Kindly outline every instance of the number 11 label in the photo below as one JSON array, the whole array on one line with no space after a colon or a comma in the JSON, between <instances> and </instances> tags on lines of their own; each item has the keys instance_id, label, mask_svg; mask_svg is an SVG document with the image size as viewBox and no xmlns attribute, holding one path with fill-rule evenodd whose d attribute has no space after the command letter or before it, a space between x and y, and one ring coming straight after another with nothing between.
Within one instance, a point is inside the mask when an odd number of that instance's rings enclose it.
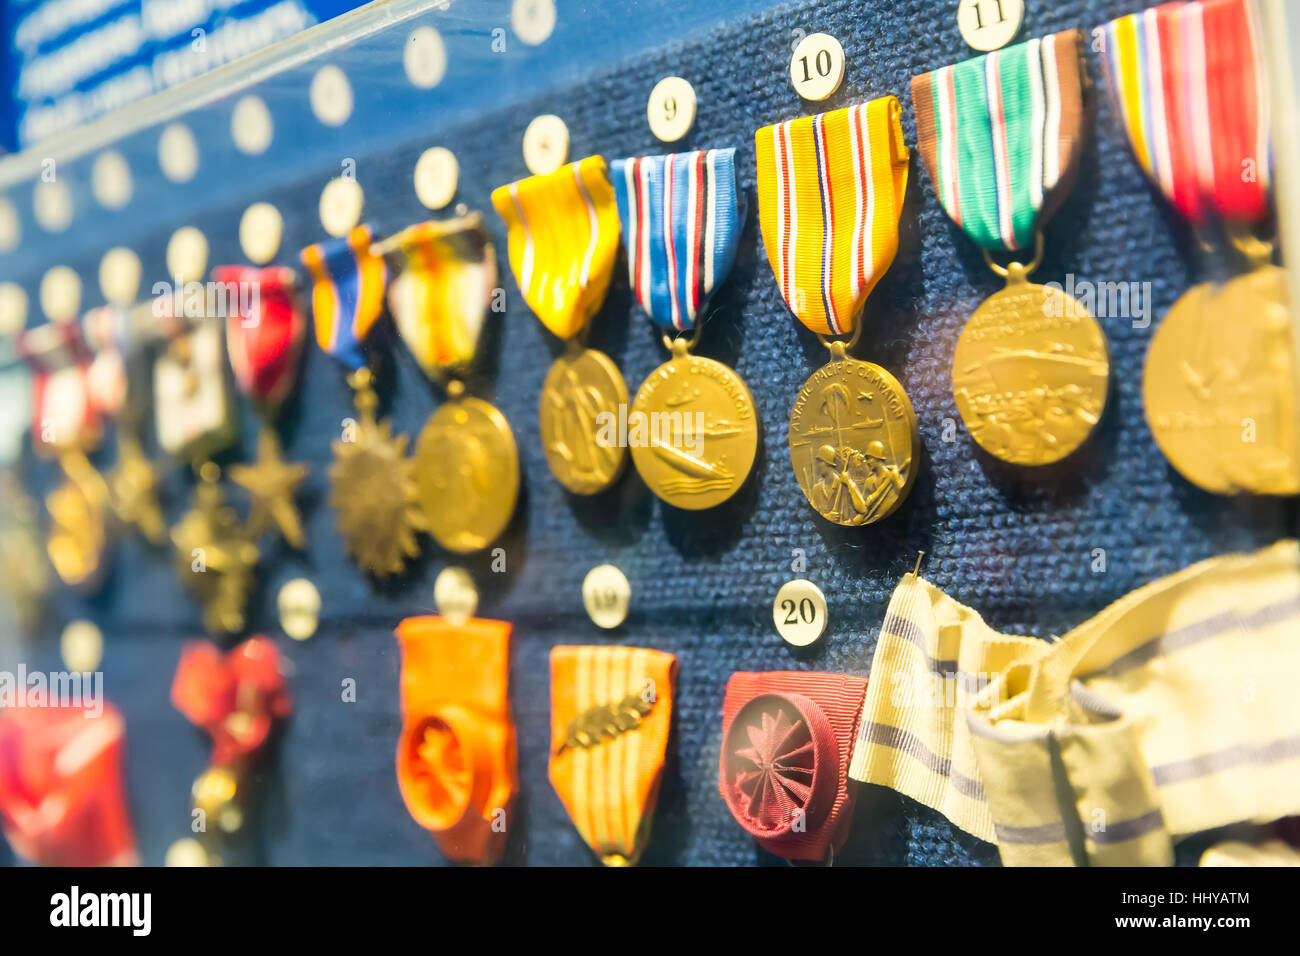
<instances>
[{"instance_id":1,"label":"number 11 label","mask_svg":"<svg viewBox=\"0 0 1300 956\"><path fill-rule=\"evenodd\" d=\"M1008 44L1019 31L1024 15L1024 0L961 0L957 16L959 28L964 39L974 49L986 52L996 50Z\"/></svg>"}]
</instances>

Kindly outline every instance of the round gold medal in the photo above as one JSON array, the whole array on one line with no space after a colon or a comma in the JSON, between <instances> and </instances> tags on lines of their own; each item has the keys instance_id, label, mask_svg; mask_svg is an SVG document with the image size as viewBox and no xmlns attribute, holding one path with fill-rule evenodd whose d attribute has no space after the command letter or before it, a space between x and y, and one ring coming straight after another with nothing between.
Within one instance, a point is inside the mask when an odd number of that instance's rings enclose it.
<instances>
[{"instance_id":1,"label":"round gold medal","mask_svg":"<svg viewBox=\"0 0 1300 956\"><path fill-rule=\"evenodd\" d=\"M891 514L907 496L916 475L919 434L914 410L900 383L886 370L874 364L846 357L843 343L832 343L832 361L814 373L801 388L790 417L789 440L791 459L800 488L813 507L825 518L840 525L857 526L873 523Z\"/></svg>"},{"instance_id":2,"label":"round gold medal","mask_svg":"<svg viewBox=\"0 0 1300 956\"><path fill-rule=\"evenodd\" d=\"M608 423L617 423L621 410L626 409L629 398L625 383L617 367L609 357L598 350L574 347L554 362L544 382L539 409L539 423L543 446L550 469L564 487L575 494L590 495L605 490L616 481L626 464L627 453L624 445L608 440Z\"/></svg>"},{"instance_id":3,"label":"round gold medal","mask_svg":"<svg viewBox=\"0 0 1300 956\"><path fill-rule=\"evenodd\" d=\"M752 467L757 450L758 432L754 402L748 387L734 371L716 360L690 355L683 340L672 341L673 357L654 371L639 390L626 422L626 441L638 473L655 494L670 505L691 511L713 507L729 499L743 484Z\"/></svg>"},{"instance_id":4,"label":"round gold medal","mask_svg":"<svg viewBox=\"0 0 1300 956\"><path fill-rule=\"evenodd\" d=\"M442 547L454 552L467 553L485 548L502 533L514 512L520 484L518 450L506 417L490 403L474 397L453 396L435 411L422 430L415 449L417 494L429 531Z\"/></svg>"},{"instance_id":5,"label":"round gold medal","mask_svg":"<svg viewBox=\"0 0 1300 956\"><path fill-rule=\"evenodd\" d=\"M1146 418L1158 446L1175 469L1192 483L1218 495L1240 492L1279 495L1300 494L1300 459L1297 455L1297 381L1283 269L1267 264L1230 281L1219 291L1208 285L1195 286L1177 301L1154 334L1144 368L1143 390Z\"/></svg>"},{"instance_id":6,"label":"round gold medal","mask_svg":"<svg viewBox=\"0 0 1300 956\"><path fill-rule=\"evenodd\" d=\"M1012 464L1035 466L1060 461L1080 446L1101 418L1107 398L1109 367L1107 342L1095 318L1081 303L1057 287L1028 283L1025 265L1011 264L1006 287L981 304L963 329L956 346L953 375L954 394L960 415L976 442L990 454Z\"/></svg>"}]
</instances>

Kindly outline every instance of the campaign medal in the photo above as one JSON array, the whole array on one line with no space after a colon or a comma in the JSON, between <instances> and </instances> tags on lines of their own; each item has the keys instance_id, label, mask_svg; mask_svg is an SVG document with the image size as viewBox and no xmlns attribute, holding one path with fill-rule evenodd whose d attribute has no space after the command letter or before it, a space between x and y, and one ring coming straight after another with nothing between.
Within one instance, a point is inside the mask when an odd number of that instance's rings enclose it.
<instances>
[{"instance_id":1,"label":"campaign medal","mask_svg":"<svg viewBox=\"0 0 1300 956\"><path fill-rule=\"evenodd\" d=\"M743 380L725 364L690 353L700 338L709 297L723 284L731 271L744 221L743 197L736 184L734 148L622 159L613 163L612 179L628 255L630 282L638 301L662 335L672 357L652 373L638 391L627 419L627 440L637 472L655 494L670 505L691 511L713 507L731 498L745 482L757 453L758 423L753 397Z\"/></svg>"},{"instance_id":2,"label":"campaign medal","mask_svg":"<svg viewBox=\"0 0 1300 956\"><path fill-rule=\"evenodd\" d=\"M78 324L48 324L21 333L17 347L31 370L33 381L33 445L39 454L57 458L65 477L62 483L45 497L51 524L46 546L50 561L59 577L69 586L90 587L100 579L107 540L109 489L86 455L98 445L102 437L102 416L95 402L90 377L92 357Z\"/></svg>"},{"instance_id":3,"label":"campaign medal","mask_svg":"<svg viewBox=\"0 0 1300 956\"><path fill-rule=\"evenodd\" d=\"M1165 5L1107 23L1104 61L1109 90L1140 166L1175 209L1199 229L1224 228L1250 264L1250 270L1218 288L1211 284L1195 285L1176 302L1153 335L1144 370L1143 391L1146 418L1158 447L1183 478L1212 493L1300 494L1300 430L1293 332L1284 274L1271 260L1271 245L1249 236L1248 230L1268 221L1271 205L1271 161L1268 95L1255 10L1243 0L1212 0L1199 4ZM1208 114L1218 118L1202 130L1201 119Z\"/></svg>"},{"instance_id":4,"label":"campaign medal","mask_svg":"<svg viewBox=\"0 0 1300 956\"><path fill-rule=\"evenodd\" d=\"M389 307L404 342L428 377L445 385L447 399L429 418L418 437L414 454L417 497L426 527L442 547L461 554L486 549L504 530L515 511L520 482L518 448L506 417L488 401L466 394L464 380L477 353L484 322L492 303L497 277L495 251L478 212L452 220L417 224L375 246L376 253L391 254L401 266L389 289Z\"/></svg>"},{"instance_id":5,"label":"campaign medal","mask_svg":"<svg viewBox=\"0 0 1300 956\"><path fill-rule=\"evenodd\" d=\"M348 381L356 393L355 402L361 420L346 420L342 438L333 442L334 462L330 465L331 501L347 551L376 578L399 573L409 559L420 553L415 534L425 526L418 504L413 462L406 457L407 435L393 436L391 423L377 420L378 399L361 345L381 314L388 272L382 257L371 253L372 229L362 224L343 237L304 248L300 258L314 280L311 299L318 346L350 370Z\"/></svg>"},{"instance_id":6,"label":"campaign medal","mask_svg":"<svg viewBox=\"0 0 1300 956\"><path fill-rule=\"evenodd\" d=\"M846 840L852 820L854 793L847 786L847 773L867 683L864 677L808 672L735 672L728 681L723 702L722 743L719 764L719 792L735 820L764 849L790 861L833 862L834 853Z\"/></svg>"},{"instance_id":7,"label":"campaign medal","mask_svg":"<svg viewBox=\"0 0 1300 956\"><path fill-rule=\"evenodd\" d=\"M628 402L627 388L617 367L606 354L583 344L589 323L604 302L617 257L619 226L618 215L603 156L592 156L545 175L534 176L494 190L491 200L508 228L508 258L523 297L546 328L566 344L565 352L554 362L544 381L539 407L539 427L549 468L562 485L573 494L590 495L605 490L617 480L626 465L626 448L615 441L602 441L601 423L616 419Z\"/></svg>"},{"instance_id":8,"label":"campaign medal","mask_svg":"<svg viewBox=\"0 0 1300 956\"><path fill-rule=\"evenodd\" d=\"M660 785L671 722L678 659L663 651L630 647L558 646L551 650L551 750L547 776L582 837L601 861L608 866L636 865L648 842Z\"/></svg>"},{"instance_id":9,"label":"campaign medal","mask_svg":"<svg viewBox=\"0 0 1300 956\"><path fill-rule=\"evenodd\" d=\"M980 246L991 269L1007 281L1007 287L984 302L967 323L956 345L953 375L954 397L963 421L978 444L996 458L1019 465L1038 466L1060 461L1079 447L1100 420L1107 398L1110 365L1106 340L1096 320L1082 304L1059 288L1027 282L1042 259L1041 226L1068 193L1078 164L1084 133L1083 75L1078 31L1068 31L1006 48L912 78L919 148L945 212ZM1023 251L1033 245L1033 261L1000 266L991 259L990 251Z\"/></svg>"},{"instance_id":10,"label":"campaign medal","mask_svg":"<svg viewBox=\"0 0 1300 956\"><path fill-rule=\"evenodd\" d=\"M395 630L402 652L400 696L403 725L395 759L400 795L415 822L430 831L444 856L451 861L475 865L495 864L505 847L513 804L518 791L516 733L510 710L508 689L511 624L499 621L428 616L404 619Z\"/></svg>"},{"instance_id":11,"label":"campaign medal","mask_svg":"<svg viewBox=\"0 0 1300 956\"><path fill-rule=\"evenodd\" d=\"M300 362L307 323L296 303L296 275L286 267L257 268L231 265L213 270L213 281L229 288L249 288L248 306L230 311L227 318L227 348L237 387L255 401L263 420L258 439L258 462L254 465L236 465L229 468L230 479L249 493L251 502L247 532L255 539L273 526L290 546L300 549L306 545L301 521L293 496L310 469L305 465L284 462L281 445L271 421L294 384Z\"/></svg>"},{"instance_id":12,"label":"campaign medal","mask_svg":"<svg viewBox=\"0 0 1300 956\"><path fill-rule=\"evenodd\" d=\"M292 702L287 683L285 662L272 641L258 634L225 653L208 641L192 641L183 650L169 695L174 707L211 737L212 751L208 767L192 784L192 803L197 819L203 819L201 848L205 865L222 865L232 838L241 831L252 807L248 793L257 779L256 767L279 725L291 714Z\"/></svg>"},{"instance_id":13,"label":"campaign medal","mask_svg":"<svg viewBox=\"0 0 1300 956\"><path fill-rule=\"evenodd\" d=\"M906 186L909 151L903 142L898 99L888 95L871 102L760 129L755 133L761 229L768 257L788 308L830 349L831 361L806 381L794 402L789 429L790 458L801 489L818 513L839 525L860 526L885 518L899 506L912 487L918 464L919 438L913 406L898 380L881 366L849 357L848 351L861 335L860 312L869 294L891 264L898 247L898 224Z\"/></svg>"}]
</instances>

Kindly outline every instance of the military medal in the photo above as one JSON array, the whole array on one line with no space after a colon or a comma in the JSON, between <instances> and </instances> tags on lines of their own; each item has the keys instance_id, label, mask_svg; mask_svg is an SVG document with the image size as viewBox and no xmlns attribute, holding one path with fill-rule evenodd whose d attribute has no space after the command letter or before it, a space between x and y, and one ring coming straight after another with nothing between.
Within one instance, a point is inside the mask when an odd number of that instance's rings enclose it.
<instances>
[{"instance_id":1,"label":"military medal","mask_svg":"<svg viewBox=\"0 0 1300 956\"><path fill-rule=\"evenodd\" d=\"M831 353L831 361L807 380L795 400L789 427L790 458L802 492L822 517L844 526L866 525L890 515L909 493L919 464L919 438L914 410L899 381L884 368L847 355L861 334L860 315L864 302L892 262L898 247L898 225L906 186L909 151L903 142L898 99L888 95L868 103L760 129L756 134L760 220L766 250L786 304L804 325L818 334Z\"/></svg>"},{"instance_id":2,"label":"military medal","mask_svg":"<svg viewBox=\"0 0 1300 956\"><path fill-rule=\"evenodd\" d=\"M0 419L0 590L7 612L3 617L25 632L32 629L38 622L50 585L50 570L37 525L37 505L24 490L16 467L30 421L32 390L30 370L15 351L15 336L0 333L0 405L8 410Z\"/></svg>"},{"instance_id":3,"label":"military medal","mask_svg":"<svg viewBox=\"0 0 1300 956\"><path fill-rule=\"evenodd\" d=\"M854 795L847 785L847 773L867 683L863 677L803 672L734 673L728 681L723 704L722 743L719 764L719 791L735 821L766 850L791 861L833 862L834 853L846 839L852 819Z\"/></svg>"},{"instance_id":4,"label":"military medal","mask_svg":"<svg viewBox=\"0 0 1300 956\"><path fill-rule=\"evenodd\" d=\"M1111 94L1140 166L1176 210L1201 230L1222 226L1247 259L1251 270L1219 287L1207 283L1193 287L1176 302L1153 335L1144 370L1143 393L1146 418L1159 449L1183 477L1211 493L1300 494L1300 424L1292 326L1283 270L1272 264L1272 247L1247 233L1269 219L1271 204L1269 109L1256 15L1252 5L1241 0L1210 0L1199 4L1165 5L1106 24L1105 69ZM1218 117L1201 131L1200 117Z\"/></svg>"},{"instance_id":5,"label":"military medal","mask_svg":"<svg viewBox=\"0 0 1300 956\"><path fill-rule=\"evenodd\" d=\"M346 549L366 570L380 578L400 572L407 561L420 553L415 534L425 526L418 505L413 463L406 457L407 435L393 436L390 422L377 420L378 398L373 387L373 378L361 346L382 312L387 269L382 257L371 253L372 230L363 224L345 236L302 249L301 260L313 278L312 304L317 342L322 350L351 370L348 380L355 392L360 421L346 421L342 438L333 442L334 461L330 468L331 500Z\"/></svg>"},{"instance_id":6,"label":"military medal","mask_svg":"<svg viewBox=\"0 0 1300 956\"><path fill-rule=\"evenodd\" d=\"M535 176L494 190L492 201L508 228L508 257L521 293L544 326L568 346L546 375L539 407L539 425L548 467L565 488L576 494L589 495L605 490L617 480L626 464L626 448L619 443L600 440L602 421L627 407L628 393L619 369L607 355L582 343L589 323L605 300L618 252L619 219L603 156L592 156L545 175Z\"/></svg>"},{"instance_id":7,"label":"military medal","mask_svg":"<svg viewBox=\"0 0 1300 956\"><path fill-rule=\"evenodd\" d=\"M1109 360L1106 340L1096 320L1082 304L1059 288L1027 282L1042 259L1041 225L1059 205L1072 184L1081 151L1084 132L1083 78L1078 31L1067 31L1007 48L912 78L919 148L945 212L980 246L991 269L1008 284L978 308L957 340L952 383L958 411L976 442L992 456L1014 464L1034 466L1058 462L1078 448L1099 421L1108 396ZM1021 251L1033 246L1033 260L1002 266L991 260L990 251Z\"/></svg>"},{"instance_id":8,"label":"military medal","mask_svg":"<svg viewBox=\"0 0 1300 956\"><path fill-rule=\"evenodd\" d=\"M496 252L477 212L454 220L416 224L373 248L376 253L393 255L403 266L389 287L389 307L404 342L427 376L445 384L447 399L427 421L418 438L414 453L417 496L427 530L445 549L462 554L484 549L500 536L514 514L520 483L518 452L513 433L503 414L487 401L465 394L464 380L477 353L482 329L496 286Z\"/></svg>"},{"instance_id":9,"label":"military medal","mask_svg":"<svg viewBox=\"0 0 1300 956\"><path fill-rule=\"evenodd\" d=\"M300 362L306 324L295 300L296 275L286 267L257 268L233 266L214 269L213 280L230 288L247 288L255 290L248 309L231 310L227 318L226 342L235 381L242 392L255 400L263 420L258 439L258 464L230 467L230 479L250 494L249 534L255 538L273 526L291 547L302 549L306 542L293 494L309 472L308 466L283 462L281 445L271 420L293 386Z\"/></svg>"},{"instance_id":10,"label":"military medal","mask_svg":"<svg viewBox=\"0 0 1300 956\"><path fill-rule=\"evenodd\" d=\"M700 338L709 297L724 283L732 267L744 219L743 198L736 184L734 148L615 160L611 173L628 254L630 281L639 303L662 334L672 358L654 371L639 389L628 417L627 440L637 472L655 494L670 505L691 511L713 507L731 498L745 482L757 453L758 425L753 397L742 379L724 363L690 353Z\"/></svg>"},{"instance_id":11,"label":"military medal","mask_svg":"<svg viewBox=\"0 0 1300 956\"><path fill-rule=\"evenodd\" d=\"M455 862L486 866L496 862L504 851L518 785L515 727L510 712L508 688L511 626L505 622L475 619L455 622L441 616L404 619L395 630L402 650L401 689L402 731L397 750L396 769L401 797L414 820L432 833L444 857Z\"/></svg>"},{"instance_id":12,"label":"military medal","mask_svg":"<svg viewBox=\"0 0 1300 956\"><path fill-rule=\"evenodd\" d=\"M101 579L108 532L109 488L89 460L86 453L97 447L102 437L102 418L89 380L92 357L78 325L51 323L23 332L17 346L32 371L34 390L32 441L39 454L59 459L65 480L45 498L51 524L47 545L50 562L61 579L73 587L91 587Z\"/></svg>"},{"instance_id":13,"label":"military medal","mask_svg":"<svg viewBox=\"0 0 1300 956\"><path fill-rule=\"evenodd\" d=\"M674 655L661 651L628 647L558 646L551 651L551 751L547 775L583 839L606 866L636 865L649 840L671 725L677 661Z\"/></svg>"}]
</instances>

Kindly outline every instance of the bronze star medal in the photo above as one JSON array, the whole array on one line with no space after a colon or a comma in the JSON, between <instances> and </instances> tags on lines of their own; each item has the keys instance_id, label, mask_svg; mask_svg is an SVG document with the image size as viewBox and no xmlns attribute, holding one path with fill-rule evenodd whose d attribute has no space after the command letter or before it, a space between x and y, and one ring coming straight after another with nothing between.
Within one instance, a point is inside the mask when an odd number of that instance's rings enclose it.
<instances>
[{"instance_id":1,"label":"bronze star medal","mask_svg":"<svg viewBox=\"0 0 1300 956\"><path fill-rule=\"evenodd\" d=\"M160 478L156 466L147 460L136 437L123 427L119 425L118 462L106 477L112 508L119 521L125 525L135 527L153 544L160 544L166 540L167 529L158 499L157 491Z\"/></svg>"},{"instance_id":2,"label":"bronze star medal","mask_svg":"<svg viewBox=\"0 0 1300 956\"><path fill-rule=\"evenodd\" d=\"M230 479L248 492L251 500L248 524L249 535L256 537L274 526L288 544L297 549L305 547L305 538L299 513L294 501L296 491L309 472L308 465L284 462L279 440L270 426L264 426L259 433L258 446L258 462L254 465L236 465L229 468Z\"/></svg>"}]
</instances>

